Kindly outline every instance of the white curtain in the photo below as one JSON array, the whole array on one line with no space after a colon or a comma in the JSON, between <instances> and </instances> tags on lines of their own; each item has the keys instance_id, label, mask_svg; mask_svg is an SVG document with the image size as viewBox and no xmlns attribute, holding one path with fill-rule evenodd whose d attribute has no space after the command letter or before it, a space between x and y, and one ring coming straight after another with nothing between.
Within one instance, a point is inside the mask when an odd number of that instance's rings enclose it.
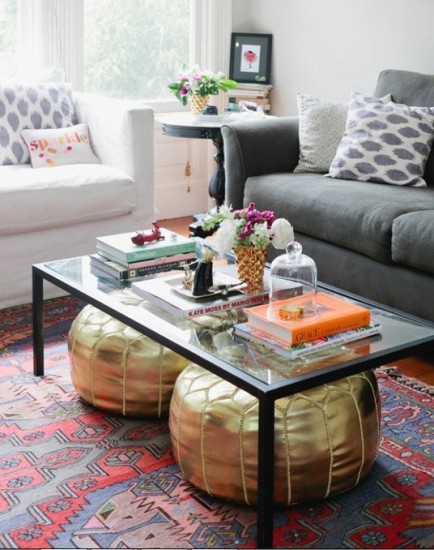
<instances>
[{"instance_id":1,"label":"white curtain","mask_svg":"<svg viewBox=\"0 0 434 550\"><path fill-rule=\"evenodd\" d=\"M193 15L190 36L190 46L191 64L197 64L202 68L214 71L223 71L227 76L229 71L230 39L232 27L232 0L191 0L192 7L191 11ZM220 96L218 108L222 111L224 107L224 98Z\"/></svg>"},{"instance_id":2,"label":"white curtain","mask_svg":"<svg viewBox=\"0 0 434 550\"><path fill-rule=\"evenodd\" d=\"M75 89L81 89L83 82L83 0L17 0L18 14L18 57L19 73L40 68L55 67L62 67L65 71L67 80L72 83Z\"/></svg>"},{"instance_id":3,"label":"white curtain","mask_svg":"<svg viewBox=\"0 0 434 550\"><path fill-rule=\"evenodd\" d=\"M67 79L77 91L83 88L83 0L18 0L19 48L18 55L20 72L30 69L58 66L65 69ZM190 53L190 64L198 64L203 68L215 71L221 70L227 75L229 67L230 39L232 23L232 0L191 0Z\"/></svg>"}]
</instances>

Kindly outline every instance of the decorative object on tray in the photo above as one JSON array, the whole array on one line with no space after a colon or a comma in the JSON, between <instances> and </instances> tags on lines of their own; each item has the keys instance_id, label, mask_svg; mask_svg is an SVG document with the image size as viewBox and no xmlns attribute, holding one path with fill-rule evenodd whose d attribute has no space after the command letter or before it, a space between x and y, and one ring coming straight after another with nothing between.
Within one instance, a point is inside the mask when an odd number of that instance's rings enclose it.
<instances>
[{"instance_id":1,"label":"decorative object on tray","mask_svg":"<svg viewBox=\"0 0 434 550\"><path fill-rule=\"evenodd\" d=\"M238 84L233 80L227 79L222 72L215 73L207 70L201 70L197 65L190 68L184 66L177 76L176 81L168 85L169 89L181 103L185 106L190 102L190 107L193 113L197 114L201 114L207 105L208 101L210 95L217 95L221 91L225 92L230 89L235 88Z\"/></svg>"},{"instance_id":2,"label":"decorative object on tray","mask_svg":"<svg viewBox=\"0 0 434 550\"><path fill-rule=\"evenodd\" d=\"M214 254L212 250L206 247L203 252L203 258L198 263L194 276L193 287L192 292L193 296L201 296L209 294L209 289L213 287L213 262Z\"/></svg>"},{"instance_id":3,"label":"decorative object on tray","mask_svg":"<svg viewBox=\"0 0 434 550\"><path fill-rule=\"evenodd\" d=\"M308 256L302 253L302 245L296 241L292 241L286 248L286 253L275 258L271 264L270 269L270 321L274 320L273 316L278 319L289 320L305 319L317 315L316 299L317 285L317 269L314 260ZM297 298L297 303L293 304L288 299L288 291L292 290L294 282L302 285L303 302L300 304L300 298ZM274 307L276 302L282 305L277 308Z\"/></svg>"},{"instance_id":4,"label":"decorative object on tray","mask_svg":"<svg viewBox=\"0 0 434 550\"><path fill-rule=\"evenodd\" d=\"M263 278L267 248L270 243L277 249L285 248L294 238L293 228L289 222L281 217L277 219L272 211L258 211L252 201L248 208L232 211L230 207L222 205L218 212L212 212L203 219L202 226L205 231L209 231L218 226L214 243L218 251L227 253L233 250L235 254L239 278L247 283L249 293L263 288Z\"/></svg>"},{"instance_id":5,"label":"decorative object on tray","mask_svg":"<svg viewBox=\"0 0 434 550\"><path fill-rule=\"evenodd\" d=\"M200 296L194 296L191 287L187 289L184 283L185 277L181 275L173 275L147 280L133 282L131 287L134 292L143 298L176 316L187 319L202 315L214 314L227 311L231 309L242 308L267 302L269 290L266 276L264 276L264 288L254 293L247 292L246 284L238 279L234 263L226 266L218 266L213 275L213 286L209 288L208 294ZM295 287L293 292L298 294L301 288Z\"/></svg>"},{"instance_id":6,"label":"decorative object on tray","mask_svg":"<svg viewBox=\"0 0 434 550\"><path fill-rule=\"evenodd\" d=\"M370 310L348 300L323 292L319 292L316 297L317 315L304 317L296 320L283 320L279 318L279 312L286 303L295 306L304 304L304 294L288 299L246 309L249 324L252 328L261 330L290 345L298 344L369 325L371 321ZM273 311L270 314L270 307Z\"/></svg>"}]
</instances>

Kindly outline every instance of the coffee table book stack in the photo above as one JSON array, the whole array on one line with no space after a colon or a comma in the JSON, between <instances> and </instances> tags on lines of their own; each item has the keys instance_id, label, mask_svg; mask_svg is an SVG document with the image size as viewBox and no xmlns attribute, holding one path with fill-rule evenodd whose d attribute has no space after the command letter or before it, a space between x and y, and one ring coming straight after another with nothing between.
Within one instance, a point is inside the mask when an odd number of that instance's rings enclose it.
<instances>
[{"instance_id":1,"label":"coffee table book stack","mask_svg":"<svg viewBox=\"0 0 434 550\"><path fill-rule=\"evenodd\" d=\"M180 318L187 319L202 315L214 314L237 308L243 308L268 302L269 293L268 280L268 270L265 271L263 289L255 293L249 294L245 292L245 285L237 276L235 264L217 266L214 272L213 281L213 287L208 294L201 296L193 296L191 291L183 286L184 276L177 274L133 283L131 287L136 294L163 309ZM297 295L301 292L301 285L294 285L293 294Z\"/></svg>"},{"instance_id":2,"label":"coffee table book stack","mask_svg":"<svg viewBox=\"0 0 434 550\"><path fill-rule=\"evenodd\" d=\"M372 319L368 309L338 297L321 292L317 296L318 315L297 319L280 319L278 314L288 306L293 309L304 300L302 296L250 308L246 310L248 322L235 325L234 330L235 335L255 343L272 349L277 353L291 359L311 354L332 347L338 346L381 333L381 325Z\"/></svg>"},{"instance_id":3,"label":"coffee table book stack","mask_svg":"<svg viewBox=\"0 0 434 550\"><path fill-rule=\"evenodd\" d=\"M95 275L105 277L109 276L119 280L134 280L151 274L180 268L193 263L197 260L196 249L197 244L195 240L187 238L161 227L161 234L164 239L147 243L143 245L136 245L131 242L132 233L127 233L98 237L96 241L97 254L90 254L90 262L91 270Z\"/></svg>"}]
</instances>

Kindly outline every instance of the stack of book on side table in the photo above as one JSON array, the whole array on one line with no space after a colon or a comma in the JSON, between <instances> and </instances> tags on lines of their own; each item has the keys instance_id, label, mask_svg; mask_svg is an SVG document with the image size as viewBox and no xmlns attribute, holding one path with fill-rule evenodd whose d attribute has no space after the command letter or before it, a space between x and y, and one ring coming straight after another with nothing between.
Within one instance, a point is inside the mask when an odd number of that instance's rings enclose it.
<instances>
[{"instance_id":1,"label":"stack of book on side table","mask_svg":"<svg viewBox=\"0 0 434 550\"><path fill-rule=\"evenodd\" d=\"M296 311L298 303L302 303L303 296L293 298L252 307L245 310L248 321L234 325L234 334L244 339L272 349L277 353L289 359L293 359L375 335L381 333L381 325L372 318L368 309L339 297L325 293L319 292L317 296L317 315L297 318L287 318L286 311Z\"/></svg>"},{"instance_id":2,"label":"stack of book on side table","mask_svg":"<svg viewBox=\"0 0 434 550\"><path fill-rule=\"evenodd\" d=\"M193 263L197 260L196 251L197 241L172 232L164 228L159 228L161 235L160 240L156 240L140 245L134 244L131 240L133 233L127 233L98 237L96 241L97 253L90 255L90 266L92 273L100 277L112 277L120 281L133 280L158 272L167 271L180 268Z\"/></svg>"}]
</instances>

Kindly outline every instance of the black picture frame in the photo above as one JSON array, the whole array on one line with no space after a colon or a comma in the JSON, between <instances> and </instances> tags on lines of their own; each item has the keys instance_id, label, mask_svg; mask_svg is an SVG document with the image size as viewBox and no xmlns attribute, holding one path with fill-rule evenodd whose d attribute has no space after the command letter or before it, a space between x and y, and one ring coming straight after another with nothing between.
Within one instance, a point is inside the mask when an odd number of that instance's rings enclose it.
<instances>
[{"instance_id":1,"label":"black picture frame","mask_svg":"<svg viewBox=\"0 0 434 550\"><path fill-rule=\"evenodd\" d=\"M237 33L235 31L231 36L230 65L229 78L241 83L248 83L269 84L270 82L271 64L272 34Z\"/></svg>"}]
</instances>

